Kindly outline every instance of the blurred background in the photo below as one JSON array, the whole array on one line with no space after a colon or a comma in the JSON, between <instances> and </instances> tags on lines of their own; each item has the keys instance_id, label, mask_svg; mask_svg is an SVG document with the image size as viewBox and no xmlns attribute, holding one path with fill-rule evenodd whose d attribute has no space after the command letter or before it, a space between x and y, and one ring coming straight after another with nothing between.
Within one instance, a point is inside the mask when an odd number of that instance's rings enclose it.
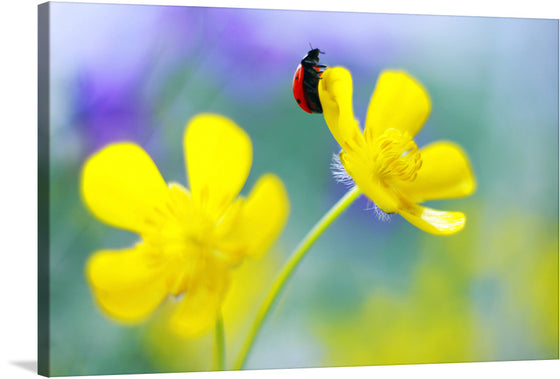
<instances>
[{"instance_id":1,"label":"blurred background","mask_svg":"<svg viewBox=\"0 0 560 379\"><path fill-rule=\"evenodd\" d=\"M355 114L362 124L377 77L384 68L406 69L424 84L432 98L433 112L416 140L419 146L441 139L457 142L469 153L479 186L473 197L428 203L433 208L464 211L468 220L464 231L450 237L436 237L420 231L397 215L381 222L362 197L321 236L295 274L257 340L246 367L255 369L558 358L558 20L403 15L180 7L52 3L51 8L50 170L51 334L51 375L110 374L212 370L212 335L190 341L172 335L165 321L174 304L167 302L147 322L137 327L123 327L104 316L95 305L84 277L85 261L97 249L128 247L138 236L103 225L87 212L79 196L79 175L86 157L110 142L128 140L138 143L151 155L166 181L187 183L181 140L186 122L200 112L216 112L232 119L247 131L253 141L254 157L251 173L242 194L246 195L263 172L274 172L285 181L292 209L286 229L273 249L259 261L247 261L237 272L224 309L229 364L230 368L255 313L274 277L297 243L347 189L332 178L329 165L339 148L326 127L322 116L305 114L294 101L291 88L294 70L311 45L325 51L321 63L346 67L353 73Z\"/></svg>"}]
</instances>

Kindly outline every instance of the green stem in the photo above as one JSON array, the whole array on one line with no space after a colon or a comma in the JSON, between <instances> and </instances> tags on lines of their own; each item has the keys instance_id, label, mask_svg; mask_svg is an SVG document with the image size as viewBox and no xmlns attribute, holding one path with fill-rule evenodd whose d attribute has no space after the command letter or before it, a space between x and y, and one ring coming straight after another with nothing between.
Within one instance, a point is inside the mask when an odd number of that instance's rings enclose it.
<instances>
[{"instance_id":1,"label":"green stem","mask_svg":"<svg viewBox=\"0 0 560 379\"><path fill-rule=\"evenodd\" d=\"M214 360L215 370L220 371L224 371L225 355L225 341L224 330L223 319L221 311L220 311L217 318L215 326L215 332L214 355Z\"/></svg>"},{"instance_id":2,"label":"green stem","mask_svg":"<svg viewBox=\"0 0 560 379\"><path fill-rule=\"evenodd\" d=\"M278 276L271 289L260 308L253 323L248 336L243 346L240 354L235 366L235 370L241 370L243 367L265 319L276 302L286 283L293 273L300 262L317 239L327 228L361 193L357 187L353 187L317 222L296 248Z\"/></svg>"}]
</instances>

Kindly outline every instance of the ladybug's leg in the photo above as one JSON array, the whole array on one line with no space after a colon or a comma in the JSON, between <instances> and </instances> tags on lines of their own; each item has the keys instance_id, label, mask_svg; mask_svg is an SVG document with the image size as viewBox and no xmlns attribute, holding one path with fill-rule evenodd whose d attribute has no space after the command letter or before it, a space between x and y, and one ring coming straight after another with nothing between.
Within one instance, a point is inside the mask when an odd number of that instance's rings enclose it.
<instances>
[{"instance_id":1,"label":"ladybug's leg","mask_svg":"<svg viewBox=\"0 0 560 379\"><path fill-rule=\"evenodd\" d=\"M313 77L317 79L321 79L321 77L320 72L316 71L313 72Z\"/></svg>"},{"instance_id":2,"label":"ladybug's leg","mask_svg":"<svg viewBox=\"0 0 560 379\"><path fill-rule=\"evenodd\" d=\"M316 69L312 68L305 68L305 73L311 77L312 77L316 79L320 79L321 78L320 73L322 73L322 71L317 71Z\"/></svg>"}]
</instances>

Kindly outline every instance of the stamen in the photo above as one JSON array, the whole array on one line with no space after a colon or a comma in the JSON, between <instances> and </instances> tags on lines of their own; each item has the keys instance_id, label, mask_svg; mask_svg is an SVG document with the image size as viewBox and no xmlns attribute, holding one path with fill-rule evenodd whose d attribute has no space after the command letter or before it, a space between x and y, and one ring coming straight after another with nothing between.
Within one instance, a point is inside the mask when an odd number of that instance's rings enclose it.
<instances>
[{"instance_id":1,"label":"stamen","mask_svg":"<svg viewBox=\"0 0 560 379\"><path fill-rule=\"evenodd\" d=\"M416 144L406 132L402 132L396 129L389 128L380 136L376 140L374 146L374 174L384 180L397 179L408 181L415 181L418 171L422 165L421 155Z\"/></svg>"}]
</instances>

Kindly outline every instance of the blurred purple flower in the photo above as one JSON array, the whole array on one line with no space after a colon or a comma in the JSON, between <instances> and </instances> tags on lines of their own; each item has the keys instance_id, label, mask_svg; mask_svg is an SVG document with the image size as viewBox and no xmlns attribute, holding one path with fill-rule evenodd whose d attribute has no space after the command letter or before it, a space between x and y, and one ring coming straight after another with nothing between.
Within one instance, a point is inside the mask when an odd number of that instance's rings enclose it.
<instances>
[{"instance_id":1,"label":"blurred purple flower","mask_svg":"<svg viewBox=\"0 0 560 379\"><path fill-rule=\"evenodd\" d=\"M147 138L153 123L151 105L143 97L141 92L142 80L135 78L120 78L109 75L90 73L85 73L76 78L75 85L73 123L83 134L85 141L85 150L89 153L109 143L123 140L138 141L143 141Z\"/></svg>"}]
</instances>

